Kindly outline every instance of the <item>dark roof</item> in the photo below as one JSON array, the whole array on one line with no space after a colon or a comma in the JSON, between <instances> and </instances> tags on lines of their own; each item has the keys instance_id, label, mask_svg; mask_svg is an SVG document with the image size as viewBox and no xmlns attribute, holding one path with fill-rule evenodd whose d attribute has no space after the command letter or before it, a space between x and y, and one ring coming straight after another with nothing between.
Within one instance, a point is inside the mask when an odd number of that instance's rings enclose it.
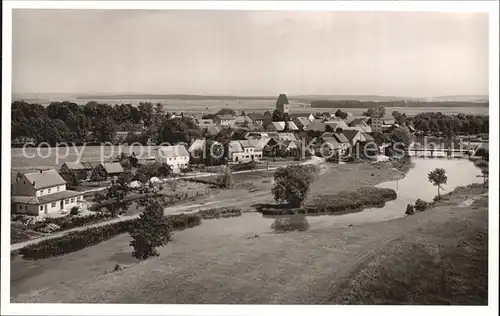
<instances>
[{"instance_id":1,"label":"dark roof","mask_svg":"<svg viewBox=\"0 0 500 316\"><path fill-rule=\"evenodd\" d=\"M60 175L57 171L53 169L48 169L50 170L45 170L41 172L36 172L24 174L25 178L32 184L35 183L34 188L38 189L55 186L59 185L66 184L66 182Z\"/></svg>"},{"instance_id":2,"label":"dark roof","mask_svg":"<svg viewBox=\"0 0 500 316\"><path fill-rule=\"evenodd\" d=\"M326 128L326 125L324 123L315 121L308 125L307 126L306 128L309 132L309 130L316 131L324 132Z\"/></svg>"},{"instance_id":3,"label":"dark roof","mask_svg":"<svg viewBox=\"0 0 500 316\"><path fill-rule=\"evenodd\" d=\"M276 103L277 105L284 104L289 104L286 94L280 94Z\"/></svg>"},{"instance_id":4,"label":"dark roof","mask_svg":"<svg viewBox=\"0 0 500 316\"><path fill-rule=\"evenodd\" d=\"M67 191L56 192L58 193L49 194L37 197L40 204L53 202L56 201L73 197L83 195L83 192L74 191L66 190Z\"/></svg>"},{"instance_id":5,"label":"dark roof","mask_svg":"<svg viewBox=\"0 0 500 316\"><path fill-rule=\"evenodd\" d=\"M351 121L350 124L352 126L360 124L365 123L367 122L369 118L367 117L363 118L356 118Z\"/></svg>"},{"instance_id":6,"label":"dark roof","mask_svg":"<svg viewBox=\"0 0 500 316\"><path fill-rule=\"evenodd\" d=\"M358 130L343 130L343 133L346 138L350 141L352 141L357 134L360 133Z\"/></svg>"},{"instance_id":7,"label":"dark roof","mask_svg":"<svg viewBox=\"0 0 500 316\"><path fill-rule=\"evenodd\" d=\"M105 169L106 173L111 174L119 173L123 173L125 171L119 162L113 162L111 163L102 163L103 168Z\"/></svg>"},{"instance_id":8,"label":"dark roof","mask_svg":"<svg viewBox=\"0 0 500 316\"><path fill-rule=\"evenodd\" d=\"M339 143L349 143L349 141L345 136L343 133L334 133L333 136Z\"/></svg>"}]
</instances>

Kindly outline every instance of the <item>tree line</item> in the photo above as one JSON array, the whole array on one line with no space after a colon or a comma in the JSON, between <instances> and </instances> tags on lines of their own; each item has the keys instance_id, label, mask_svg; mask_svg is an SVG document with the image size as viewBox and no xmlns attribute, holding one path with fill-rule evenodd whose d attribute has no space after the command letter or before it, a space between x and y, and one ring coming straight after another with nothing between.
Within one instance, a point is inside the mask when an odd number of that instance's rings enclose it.
<instances>
[{"instance_id":1,"label":"tree line","mask_svg":"<svg viewBox=\"0 0 500 316\"><path fill-rule=\"evenodd\" d=\"M130 104L120 104L112 106L108 104L91 101L82 106L68 101L50 103L47 107L22 101L14 101L12 105L12 140L23 138L32 138L36 144L46 142L52 145L64 142L72 142L76 143L93 142L99 143L108 142L113 142L117 131L128 131L125 142L131 143L136 142L145 144L150 140L157 143L166 142L176 143L181 142L189 142L190 138L202 136L195 121L181 114L173 118L171 113L165 113L161 103L154 104L149 102L140 102L136 108Z\"/></svg>"}]
</instances>

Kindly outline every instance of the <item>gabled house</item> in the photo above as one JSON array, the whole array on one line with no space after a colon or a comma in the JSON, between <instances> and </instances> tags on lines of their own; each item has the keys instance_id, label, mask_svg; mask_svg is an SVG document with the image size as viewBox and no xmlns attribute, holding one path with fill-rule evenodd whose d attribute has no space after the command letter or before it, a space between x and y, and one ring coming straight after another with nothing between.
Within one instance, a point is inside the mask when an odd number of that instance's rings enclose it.
<instances>
[{"instance_id":1,"label":"gabled house","mask_svg":"<svg viewBox=\"0 0 500 316\"><path fill-rule=\"evenodd\" d=\"M235 116L234 119L236 125L252 124L253 122L253 121L249 116L245 115L241 115L239 116Z\"/></svg>"},{"instance_id":2,"label":"gabled house","mask_svg":"<svg viewBox=\"0 0 500 316\"><path fill-rule=\"evenodd\" d=\"M361 142L364 141L364 138L359 130L353 129L347 129L342 132L342 134L346 137L350 144L352 146L356 145L357 142Z\"/></svg>"},{"instance_id":3,"label":"gabled house","mask_svg":"<svg viewBox=\"0 0 500 316\"><path fill-rule=\"evenodd\" d=\"M286 123L287 129L288 131L292 131L293 132L299 131L299 129L297 125L292 121L287 121Z\"/></svg>"},{"instance_id":4,"label":"gabled house","mask_svg":"<svg viewBox=\"0 0 500 316\"><path fill-rule=\"evenodd\" d=\"M247 161L245 158L245 153L242 146L240 142L236 140L234 140L229 142L228 149L228 155L229 161L234 162L243 162Z\"/></svg>"},{"instance_id":5,"label":"gabled house","mask_svg":"<svg viewBox=\"0 0 500 316\"><path fill-rule=\"evenodd\" d=\"M293 120L293 121L299 129L300 130L305 130L305 129L308 125L312 123L308 118L304 116L299 116L301 117L295 117Z\"/></svg>"},{"instance_id":6,"label":"gabled house","mask_svg":"<svg viewBox=\"0 0 500 316\"><path fill-rule=\"evenodd\" d=\"M256 145L259 143L249 140L241 140L239 141L245 155L243 159L243 161L258 161L262 158L263 154L261 146L259 146L257 150Z\"/></svg>"},{"instance_id":7,"label":"gabled house","mask_svg":"<svg viewBox=\"0 0 500 316\"><path fill-rule=\"evenodd\" d=\"M249 118L253 120L254 123L260 126L264 126L264 123L267 121L272 121L272 117L267 116L261 113L252 113L248 115Z\"/></svg>"},{"instance_id":8,"label":"gabled house","mask_svg":"<svg viewBox=\"0 0 500 316\"><path fill-rule=\"evenodd\" d=\"M66 190L66 181L61 177L57 171L53 169L41 170L37 172L23 174L20 178L17 179L13 186L12 197L12 202L14 206L14 212L27 214L37 216L43 216L69 210L75 206L82 206L84 202L83 196L83 192Z\"/></svg>"},{"instance_id":9,"label":"gabled house","mask_svg":"<svg viewBox=\"0 0 500 316\"><path fill-rule=\"evenodd\" d=\"M79 174L82 178L83 179L88 179L91 175L93 167L89 164L85 164L81 162L66 162L60 167L61 172L73 172Z\"/></svg>"},{"instance_id":10,"label":"gabled house","mask_svg":"<svg viewBox=\"0 0 500 316\"><path fill-rule=\"evenodd\" d=\"M366 123L371 127L373 133L374 132L382 132L383 119L379 117L377 117L373 116L375 117L370 117Z\"/></svg>"},{"instance_id":11,"label":"gabled house","mask_svg":"<svg viewBox=\"0 0 500 316\"><path fill-rule=\"evenodd\" d=\"M105 180L114 179L116 180L118 176L124 172L123 168L119 162L111 162L109 163L101 163L95 167L92 171L91 179L92 178Z\"/></svg>"},{"instance_id":12,"label":"gabled house","mask_svg":"<svg viewBox=\"0 0 500 316\"><path fill-rule=\"evenodd\" d=\"M159 146L156 156L156 161L167 164L171 167L173 172L177 173L184 169L188 167L190 160L190 154L183 145L176 145L172 146Z\"/></svg>"}]
</instances>

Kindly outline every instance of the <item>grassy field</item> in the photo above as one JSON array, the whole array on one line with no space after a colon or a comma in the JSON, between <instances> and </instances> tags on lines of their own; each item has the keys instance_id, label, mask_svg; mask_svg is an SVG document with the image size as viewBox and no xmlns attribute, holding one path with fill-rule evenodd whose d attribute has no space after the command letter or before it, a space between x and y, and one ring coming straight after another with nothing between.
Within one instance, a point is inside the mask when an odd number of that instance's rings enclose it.
<instances>
[{"instance_id":1,"label":"grassy field","mask_svg":"<svg viewBox=\"0 0 500 316\"><path fill-rule=\"evenodd\" d=\"M132 259L128 236L124 235L72 254L46 260L30 261L14 258L11 266L12 282L11 293L13 302L188 303L235 303L330 304L334 303L395 304L487 304L487 198L479 196L479 191L464 190L436 208L407 218L371 224L316 226L312 224L307 231L277 234L270 229L273 219L266 219L254 213L237 218L207 221L197 228L176 233L172 242L159 250L162 256L137 264ZM110 272L117 262L126 266L122 271ZM473 196L479 197L472 205L464 206L463 202Z\"/></svg>"}]
</instances>

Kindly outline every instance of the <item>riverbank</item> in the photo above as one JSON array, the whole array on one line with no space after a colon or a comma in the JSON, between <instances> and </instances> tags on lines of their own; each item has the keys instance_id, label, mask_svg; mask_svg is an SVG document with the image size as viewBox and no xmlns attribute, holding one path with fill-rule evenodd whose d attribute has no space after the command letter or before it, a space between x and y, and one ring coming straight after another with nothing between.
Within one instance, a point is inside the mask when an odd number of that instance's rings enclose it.
<instances>
[{"instance_id":1,"label":"riverbank","mask_svg":"<svg viewBox=\"0 0 500 316\"><path fill-rule=\"evenodd\" d=\"M285 303L291 304L323 303L386 303L485 304L487 283L487 197L467 189L460 189L444 204L413 216L384 222L355 225L332 223L328 226L311 223L308 231L277 234L270 228L274 220L265 218L255 213L248 213L238 218L204 222L201 226L176 233L173 241L161 249L161 256L133 265L128 236L122 235L101 244L64 256L34 262L32 267L14 258L11 265L11 293L13 302L164 303ZM126 269L106 274L116 263L130 264ZM470 197L476 197L474 203L461 207ZM389 287L394 288L397 292L386 291ZM171 288L165 284L177 284ZM440 283L437 290L434 285Z\"/></svg>"}]
</instances>

